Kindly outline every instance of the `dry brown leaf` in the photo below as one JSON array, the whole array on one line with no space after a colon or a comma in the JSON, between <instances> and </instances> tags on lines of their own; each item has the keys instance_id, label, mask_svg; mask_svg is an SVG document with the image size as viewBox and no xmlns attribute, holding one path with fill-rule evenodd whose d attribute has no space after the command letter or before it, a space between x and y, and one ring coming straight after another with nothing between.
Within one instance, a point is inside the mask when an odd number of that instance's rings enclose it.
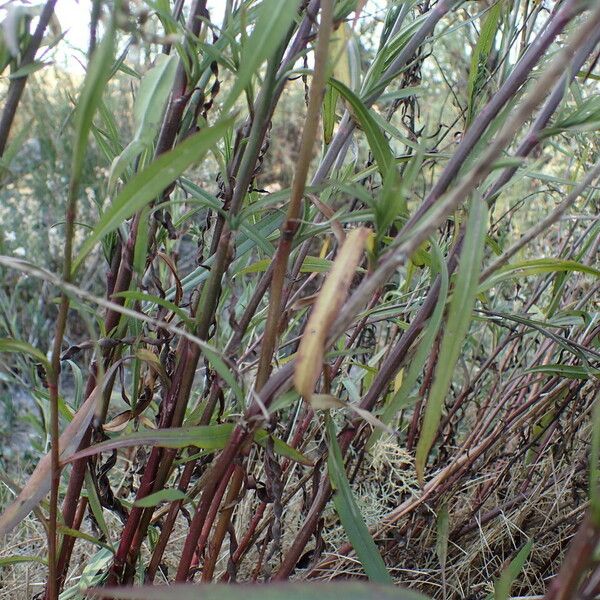
<instances>
[{"instance_id":1,"label":"dry brown leaf","mask_svg":"<svg viewBox=\"0 0 600 600\"><path fill-rule=\"evenodd\" d=\"M297 354L297 361L294 376L294 384L297 390L306 400L310 400L321 371L326 340L331 326L347 296L349 288L359 263L367 240L371 232L367 227L353 229L347 236L326 278L304 331Z\"/></svg>"},{"instance_id":2,"label":"dry brown leaf","mask_svg":"<svg viewBox=\"0 0 600 600\"><path fill-rule=\"evenodd\" d=\"M116 432L120 432L126 428L130 420L134 418L134 416L131 410L127 410L121 413L120 413L103 426L103 431Z\"/></svg>"},{"instance_id":3,"label":"dry brown leaf","mask_svg":"<svg viewBox=\"0 0 600 600\"><path fill-rule=\"evenodd\" d=\"M6 535L34 509L50 490L51 478L51 460L49 452L40 461L18 496L6 509L0 516L0 537ZM64 461L75 452L94 414L97 402L101 395L101 388L97 386L77 412L59 439L60 460Z\"/></svg>"},{"instance_id":4,"label":"dry brown leaf","mask_svg":"<svg viewBox=\"0 0 600 600\"><path fill-rule=\"evenodd\" d=\"M337 241L340 246L345 242L345 232L339 220L335 219L335 213L331 207L323 202L314 194L307 194L307 196L318 209L329 221Z\"/></svg>"}]
</instances>

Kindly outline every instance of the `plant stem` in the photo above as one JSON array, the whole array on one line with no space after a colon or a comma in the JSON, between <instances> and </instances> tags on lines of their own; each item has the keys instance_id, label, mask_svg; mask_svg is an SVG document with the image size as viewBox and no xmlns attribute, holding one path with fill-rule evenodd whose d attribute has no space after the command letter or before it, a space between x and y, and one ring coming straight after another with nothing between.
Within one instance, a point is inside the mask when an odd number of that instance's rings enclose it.
<instances>
[{"instance_id":1,"label":"plant stem","mask_svg":"<svg viewBox=\"0 0 600 600\"><path fill-rule=\"evenodd\" d=\"M268 311L255 385L255 389L259 391L266 381L271 369L271 362L278 334L279 323L281 316L281 300L288 260L294 236L298 228L298 220L308 172L313 152L327 76L327 64L329 43L333 24L333 0L322 0L321 18L315 54L315 65L309 95L309 101L300 146L296 169L294 174L286 218L282 227L278 245L273 261L273 273L270 291Z\"/></svg>"}]
</instances>

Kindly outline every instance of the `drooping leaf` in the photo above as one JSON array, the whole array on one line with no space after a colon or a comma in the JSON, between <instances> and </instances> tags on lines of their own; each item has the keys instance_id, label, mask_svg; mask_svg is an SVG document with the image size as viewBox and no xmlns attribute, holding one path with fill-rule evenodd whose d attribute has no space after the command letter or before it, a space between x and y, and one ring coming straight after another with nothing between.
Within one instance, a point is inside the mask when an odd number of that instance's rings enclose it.
<instances>
[{"instance_id":1,"label":"drooping leaf","mask_svg":"<svg viewBox=\"0 0 600 600\"><path fill-rule=\"evenodd\" d=\"M559 376L571 379L587 379L593 375L600 378L600 369L593 369L575 365L556 364L548 363L549 364L537 365L529 368L524 372L529 373L540 373L547 374L551 376Z\"/></svg>"},{"instance_id":2,"label":"drooping leaf","mask_svg":"<svg viewBox=\"0 0 600 600\"><path fill-rule=\"evenodd\" d=\"M341 82L332 78L329 83L333 87L340 93L347 102L350 110L359 127L364 131L368 141L370 149L377 164L383 179L391 172L394 167L394 158L388 142L370 111L356 94L348 87Z\"/></svg>"},{"instance_id":3,"label":"drooping leaf","mask_svg":"<svg viewBox=\"0 0 600 600\"><path fill-rule=\"evenodd\" d=\"M392 436L396 436L396 432L387 426L379 419L369 411L364 409L352 402L346 402L330 394L313 394L311 398L311 404L314 410L328 410L332 408L342 409L346 409L354 413L375 428ZM349 382L344 382L345 387L349 387Z\"/></svg>"},{"instance_id":4,"label":"drooping leaf","mask_svg":"<svg viewBox=\"0 0 600 600\"><path fill-rule=\"evenodd\" d=\"M79 530L67 527L59 524L58 527L58 531L61 535L82 539L91 543L95 545L106 549L113 553L114 551L112 548L94 536Z\"/></svg>"},{"instance_id":5,"label":"drooping leaf","mask_svg":"<svg viewBox=\"0 0 600 600\"><path fill-rule=\"evenodd\" d=\"M0 516L0 537L7 534L34 509L50 490L51 476L51 461L50 454L46 454L38 463L35 469L16 499L8 506ZM73 454L93 417L97 402L101 395L101 389L97 386L75 415L61 435L59 441L60 459L64 461Z\"/></svg>"},{"instance_id":6,"label":"drooping leaf","mask_svg":"<svg viewBox=\"0 0 600 600\"><path fill-rule=\"evenodd\" d=\"M258 429L254 435L254 439L256 443L263 447L266 447L269 436L273 441L273 449L276 454L290 459L295 462L308 466L313 466L313 462L300 452L277 437L270 434L265 429Z\"/></svg>"},{"instance_id":7,"label":"drooping leaf","mask_svg":"<svg viewBox=\"0 0 600 600\"><path fill-rule=\"evenodd\" d=\"M294 376L294 384L297 390L305 399L310 400L321 371L326 339L327 335L341 305L344 301L353 278L367 239L371 232L366 228L356 228L349 233L344 244L339 252L320 292L301 339L297 354L297 361Z\"/></svg>"},{"instance_id":8,"label":"drooping leaf","mask_svg":"<svg viewBox=\"0 0 600 600\"><path fill-rule=\"evenodd\" d=\"M78 459L121 448L144 445L176 449L192 446L208 450L221 450L227 445L235 426L232 422L212 425L200 426L189 426L142 431L122 435L86 448L69 457L65 462L72 462ZM307 465L313 465L307 457L278 438L273 436L275 452L296 462ZM254 439L261 446L265 446L269 435L264 429L258 429L255 434Z\"/></svg>"},{"instance_id":9,"label":"drooping leaf","mask_svg":"<svg viewBox=\"0 0 600 600\"><path fill-rule=\"evenodd\" d=\"M596 355L589 353L588 349L580 345L572 344L568 339L557 334L550 330L551 324L514 313L508 313L496 311L483 311L489 315L491 319L502 324L502 321L519 323L539 332L544 336L553 341L562 349L578 358L586 365L589 358L596 361Z\"/></svg>"}]
</instances>

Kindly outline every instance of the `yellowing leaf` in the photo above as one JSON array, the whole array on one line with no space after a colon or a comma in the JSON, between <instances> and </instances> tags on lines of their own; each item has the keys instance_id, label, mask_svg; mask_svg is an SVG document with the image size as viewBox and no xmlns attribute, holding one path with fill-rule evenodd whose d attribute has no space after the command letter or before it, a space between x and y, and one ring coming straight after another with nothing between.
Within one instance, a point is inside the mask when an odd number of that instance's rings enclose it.
<instances>
[{"instance_id":1,"label":"yellowing leaf","mask_svg":"<svg viewBox=\"0 0 600 600\"><path fill-rule=\"evenodd\" d=\"M352 88L349 56L348 43L350 32L347 23L342 23L333 33L331 37L329 57L331 55L333 66L333 77L347 86Z\"/></svg>"},{"instance_id":2,"label":"yellowing leaf","mask_svg":"<svg viewBox=\"0 0 600 600\"><path fill-rule=\"evenodd\" d=\"M340 308L344 301L360 260L367 239L370 233L369 228L359 228L352 231L347 237L335 260L320 292L303 334L297 353L298 357L294 377L294 384L297 390L305 399L310 400L321 371L324 351L328 332Z\"/></svg>"},{"instance_id":3,"label":"yellowing leaf","mask_svg":"<svg viewBox=\"0 0 600 600\"><path fill-rule=\"evenodd\" d=\"M394 380L394 393L398 393L396 392L401 388L403 380L404 370L405 369L401 369L396 376Z\"/></svg>"}]
</instances>

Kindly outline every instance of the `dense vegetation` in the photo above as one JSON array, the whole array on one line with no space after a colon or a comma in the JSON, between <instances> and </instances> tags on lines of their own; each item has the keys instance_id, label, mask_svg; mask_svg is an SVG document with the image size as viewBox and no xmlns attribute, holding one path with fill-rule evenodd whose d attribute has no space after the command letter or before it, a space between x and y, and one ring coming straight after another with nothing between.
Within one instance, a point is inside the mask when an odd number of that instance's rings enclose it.
<instances>
[{"instance_id":1,"label":"dense vegetation","mask_svg":"<svg viewBox=\"0 0 600 600\"><path fill-rule=\"evenodd\" d=\"M91 1L85 78L52 64L58 53L71 53L54 13L56 0L37 8L11 3L3 7L0 215L0 509L0 597L79 598L99 586L105 598L363 597L505 599L511 595L584 600L600 595L600 374L599 249L600 101L596 63L600 54L600 3L596 0L221 0ZM204 582L271 582L266 590L234 586L197 589ZM175 583L180 587L130 590L123 586Z\"/></svg>"}]
</instances>

